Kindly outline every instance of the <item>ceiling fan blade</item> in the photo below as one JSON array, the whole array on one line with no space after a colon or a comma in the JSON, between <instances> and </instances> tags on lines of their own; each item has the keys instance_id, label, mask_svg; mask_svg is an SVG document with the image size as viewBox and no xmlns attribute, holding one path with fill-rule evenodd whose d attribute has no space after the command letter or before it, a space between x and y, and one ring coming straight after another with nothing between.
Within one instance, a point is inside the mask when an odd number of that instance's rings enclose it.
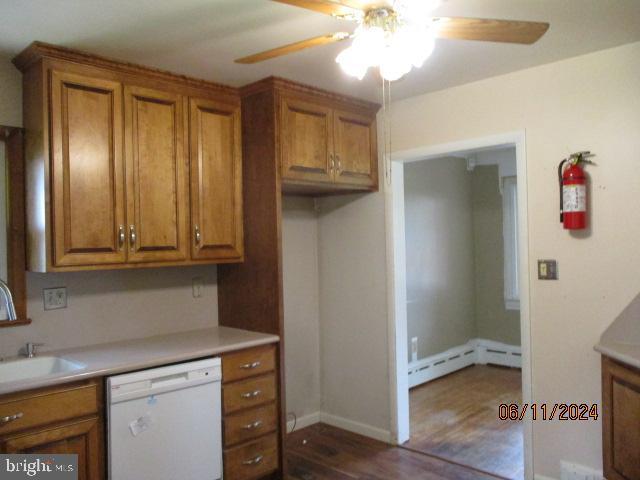
<instances>
[{"instance_id":1,"label":"ceiling fan blade","mask_svg":"<svg viewBox=\"0 0 640 480\"><path fill-rule=\"evenodd\" d=\"M293 43L280 47L262 52L235 60L235 63L247 64L251 64L260 62L306 49L311 47L320 46L341 41L350 37L350 34L346 32L337 32L337 33L320 36Z\"/></svg>"},{"instance_id":2,"label":"ceiling fan blade","mask_svg":"<svg viewBox=\"0 0 640 480\"><path fill-rule=\"evenodd\" d=\"M334 16L353 15L360 14L365 3L358 0L276 0L271 0L276 2L291 5Z\"/></svg>"},{"instance_id":3,"label":"ceiling fan blade","mask_svg":"<svg viewBox=\"0 0 640 480\"><path fill-rule=\"evenodd\" d=\"M452 17L438 17L433 19L435 28L436 36L440 38L483 41L507 43L528 44L533 44L542 37L549 27L549 23L536 22L470 18Z\"/></svg>"}]
</instances>

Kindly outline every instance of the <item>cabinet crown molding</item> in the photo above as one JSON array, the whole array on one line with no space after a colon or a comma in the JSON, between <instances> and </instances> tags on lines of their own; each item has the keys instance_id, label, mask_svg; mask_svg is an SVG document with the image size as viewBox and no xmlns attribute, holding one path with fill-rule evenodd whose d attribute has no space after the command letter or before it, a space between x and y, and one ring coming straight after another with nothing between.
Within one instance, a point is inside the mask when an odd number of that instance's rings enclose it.
<instances>
[{"instance_id":1,"label":"cabinet crown molding","mask_svg":"<svg viewBox=\"0 0 640 480\"><path fill-rule=\"evenodd\" d=\"M39 41L34 41L23 51L13 58L12 62L23 73L34 63L44 58L52 58L126 73L137 75L143 75L147 78L153 78L164 81L175 82L224 94L237 96L240 91L236 88L218 83L173 73L165 70L140 65L82 51L50 44Z\"/></svg>"},{"instance_id":2,"label":"cabinet crown molding","mask_svg":"<svg viewBox=\"0 0 640 480\"><path fill-rule=\"evenodd\" d=\"M292 92L313 95L320 98L324 98L330 101L341 103L346 103L363 109L376 114L381 107L380 104L350 96L329 91L309 85L296 82L284 78L271 76L247 85L240 88L241 97L245 97L259 93L272 90Z\"/></svg>"}]
</instances>

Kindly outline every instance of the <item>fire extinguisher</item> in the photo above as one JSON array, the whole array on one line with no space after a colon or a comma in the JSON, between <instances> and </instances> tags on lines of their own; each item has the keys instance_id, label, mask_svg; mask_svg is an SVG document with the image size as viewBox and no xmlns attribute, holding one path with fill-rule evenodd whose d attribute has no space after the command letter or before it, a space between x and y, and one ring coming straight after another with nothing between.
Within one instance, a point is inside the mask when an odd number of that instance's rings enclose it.
<instances>
[{"instance_id":1,"label":"fire extinguisher","mask_svg":"<svg viewBox=\"0 0 640 480\"><path fill-rule=\"evenodd\" d=\"M580 230L587 228L587 178L582 164L593 163L586 158L593 156L590 152L584 151L572 154L567 158L561 161L558 167L558 176L560 192L560 221L566 230Z\"/></svg>"}]
</instances>

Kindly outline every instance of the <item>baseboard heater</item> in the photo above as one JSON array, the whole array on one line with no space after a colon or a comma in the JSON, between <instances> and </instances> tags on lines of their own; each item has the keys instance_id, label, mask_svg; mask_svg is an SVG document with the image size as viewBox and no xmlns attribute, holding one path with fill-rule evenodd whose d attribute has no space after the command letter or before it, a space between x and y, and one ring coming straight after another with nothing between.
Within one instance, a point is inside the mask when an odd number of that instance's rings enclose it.
<instances>
[{"instance_id":1,"label":"baseboard heater","mask_svg":"<svg viewBox=\"0 0 640 480\"><path fill-rule=\"evenodd\" d=\"M521 347L484 339L473 339L463 345L454 347L444 352L413 362L409 364L409 387L411 388L475 364L489 364L517 368L522 368Z\"/></svg>"}]
</instances>

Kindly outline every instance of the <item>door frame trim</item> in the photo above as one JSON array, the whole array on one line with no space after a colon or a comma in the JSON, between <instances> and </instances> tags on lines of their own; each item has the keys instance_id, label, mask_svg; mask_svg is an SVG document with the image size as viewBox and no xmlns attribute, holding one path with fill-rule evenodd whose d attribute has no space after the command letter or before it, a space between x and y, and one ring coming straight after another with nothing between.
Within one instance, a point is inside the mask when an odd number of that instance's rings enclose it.
<instances>
[{"instance_id":1,"label":"door frame trim","mask_svg":"<svg viewBox=\"0 0 640 480\"><path fill-rule=\"evenodd\" d=\"M516 148L517 171L518 179L519 250L520 312L522 355L522 381L523 403L531 404L533 396L532 381L530 305L530 266L529 251L528 184L526 150L526 130L522 130L476 138L458 140L443 144L422 146L412 149L391 153L391 181L385 181L385 222L387 253L388 356L389 360L390 403L390 427L392 443L400 445L409 440L410 432L409 406L406 287L405 221L404 214L404 164L447 155L456 152L509 145ZM525 479L533 479L533 423L528 411L523 422Z\"/></svg>"}]
</instances>

